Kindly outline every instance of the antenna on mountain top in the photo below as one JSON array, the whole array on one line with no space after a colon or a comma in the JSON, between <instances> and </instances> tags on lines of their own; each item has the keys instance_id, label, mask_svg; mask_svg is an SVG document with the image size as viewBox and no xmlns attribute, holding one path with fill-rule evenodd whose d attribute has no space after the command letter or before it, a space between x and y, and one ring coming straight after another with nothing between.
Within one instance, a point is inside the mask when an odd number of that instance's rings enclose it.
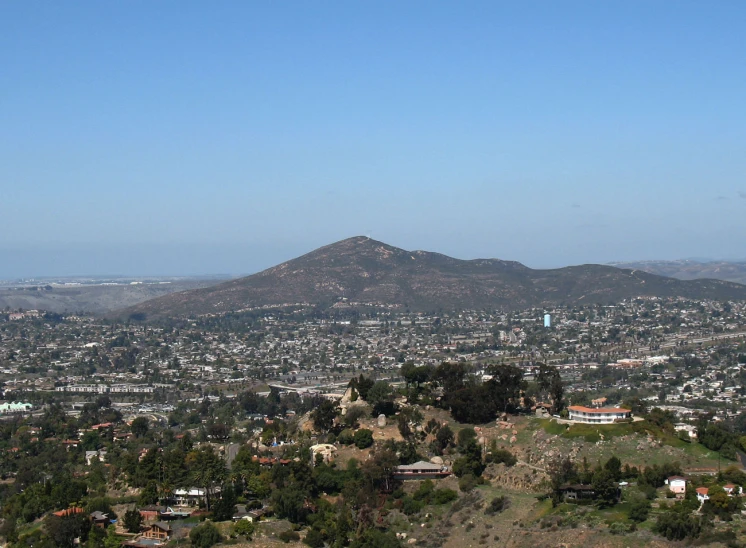
<instances>
[{"instance_id":1,"label":"antenna on mountain top","mask_svg":"<svg viewBox=\"0 0 746 548\"><path fill-rule=\"evenodd\" d=\"M372 231L368 230L367 232L366 230L366 236L370 241L372 238Z\"/></svg>"}]
</instances>

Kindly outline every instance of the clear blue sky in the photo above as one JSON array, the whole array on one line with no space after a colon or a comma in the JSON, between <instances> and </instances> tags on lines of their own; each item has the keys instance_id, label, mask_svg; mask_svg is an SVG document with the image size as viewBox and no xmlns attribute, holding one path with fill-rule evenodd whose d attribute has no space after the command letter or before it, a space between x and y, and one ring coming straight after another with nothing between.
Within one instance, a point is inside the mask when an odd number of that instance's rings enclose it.
<instances>
[{"instance_id":1,"label":"clear blue sky","mask_svg":"<svg viewBox=\"0 0 746 548\"><path fill-rule=\"evenodd\" d=\"M461 258L500 257L539 267L620 260L695 257L742 257L746 224L746 1L618 1L410 2L406 1L274 2L121 1L117 2L0 2L0 277L76 274L164 274L249 273L339 239L363 233L404 248L434 250Z\"/></svg>"}]
</instances>

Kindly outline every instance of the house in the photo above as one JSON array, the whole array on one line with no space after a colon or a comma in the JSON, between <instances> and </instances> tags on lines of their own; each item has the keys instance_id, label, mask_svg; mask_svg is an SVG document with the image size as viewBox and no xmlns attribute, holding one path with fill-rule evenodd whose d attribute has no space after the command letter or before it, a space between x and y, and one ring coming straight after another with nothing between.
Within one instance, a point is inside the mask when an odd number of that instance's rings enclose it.
<instances>
[{"instance_id":1,"label":"house","mask_svg":"<svg viewBox=\"0 0 746 548\"><path fill-rule=\"evenodd\" d=\"M678 497L676 498L684 498L686 491L686 479L680 476L672 476L667 479L665 483L668 485L668 489Z\"/></svg>"},{"instance_id":2,"label":"house","mask_svg":"<svg viewBox=\"0 0 746 548\"><path fill-rule=\"evenodd\" d=\"M146 528L142 535L144 538L157 540L162 541L168 540L171 534L172 530L169 524L161 521L152 524Z\"/></svg>"},{"instance_id":3,"label":"house","mask_svg":"<svg viewBox=\"0 0 746 548\"><path fill-rule=\"evenodd\" d=\"M731 497L737 495L739 496L743 494L743 488L730 483L723 486L723 490L725 491L727 495Z\"/></svg>"},{"instance_id":4,"label":"house","mask_svg":"<svg viewBox=\"0 0 746 548\"><path fill-rule=\"evenodd\" d=\"M100 528L105 529L109 525L111 520L109 519L108 515L99 511L95 511L88 515L93 525Z\"/></svg>"},{"instance_id":5,"label":"house","mask_svg":"<svg viewBox=\"0 0 746 548\"><path fill-rule=\"evenodd\" d=\"M94 458L101 462L105 462L105 459L107 452L102 449L97 451L85 451L85 457L87 465L89 466L93 463Z\"/></svg>"},{"instance_id":6,"label":"house","mask_svg":"<svg viewBox=\"0 0 746 548\"><path fill-rule=\"evenodd\" d=\"M55 512L52 514L58 517L67 517L78 514L83 514L84 510L79 507L71 507L66 509Z\"/></svg>"},{"instance_id":7,"label":"house","mask_svg":"<svg viewBox=\"0 0 746 548\"><path fill-rule=\"evenodd\" d=\"M449 476L451 472L448 468L440 464L434 464L429 462L419 461L410 465L401 465L396 467L393 474L393 478L398 480L423 479L437 479Z\"/></svg>"},{"instance_id":8,"label":"house","mask_svg":"<svg viewBox=\"0 0 746 548\"><path fill-rule=\"evenodd\" d=\"M204 488L192 488L188 489L176 489L173 494L175 505L180 506L186 506L195 507L207 502L207 494ZM212 489L211 493L220 493L220 488L218 487Z\"/></svg>"},{"instance_id":9,"label":"house","mask_svg":"<svg viewBox=\"0 0 746 548\"><path fill-rule=\"evenodd\" d=\"M150 506L145 506L139 509L139 512L144 522L149 522L158 521L160 518L162 513L166 508L162 506L152 505L148 505Z\"/></svg>"},{"instance_id":10,"label":"house","mask_svg":"<svg viewBox=\"0 0 746 548\"><path fill-rule=\"evenodd\" d=\"M601 408L595 409L582 406L568 406L569 415L569 419L573 421L582 423L605 424L610 424L619 421L631 419L631 410L622 408Z\"/></svg>"},{"instance_id":11,"label":"house","mask_svg":"<svg viewBox=\"0 0 746 548\"><path fill-rule=\"evenodd\" d=\"M595 498L595 491L592 485L588 484L564 484L559 489L559 493L562 499L567 501L588 500Z\"/></svg>"},{"instance_id":12,"label":"house","mask_svg":"<svg viewBox=\"0 0 746 548\"><path fill-rule=\"evenodd\" d=\"M708 500L709 500L709 489L706 487L699 487L697 488L696 489L696 493L697 499L701 502L699 503L703 503Z\"/></svg>"}]
</instances>

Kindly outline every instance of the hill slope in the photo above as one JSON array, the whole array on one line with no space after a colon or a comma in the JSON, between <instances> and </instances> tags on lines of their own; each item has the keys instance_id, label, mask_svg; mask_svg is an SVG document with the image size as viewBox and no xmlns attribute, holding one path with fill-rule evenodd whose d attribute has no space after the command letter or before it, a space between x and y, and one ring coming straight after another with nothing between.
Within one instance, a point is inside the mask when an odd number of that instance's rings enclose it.
<instances>
[{"instance_id":1,"label":"hill slope","mask_svg":"<svg viewBox=\"0 0 746 548\"><path fill-rule=\"evenodd\" d=\"M349 302L399 306L417 310L488 308L512 308L561 304L598 302L607 303L634 296L673 296L720 299L746 299L746 286L717 280L682 281L655 275L638 270L625 270L603 265L586 265L547 270L533 270L519 263L494 259L460 260L436 253L404 250L364 237L354 237L327 246L254 275L206 288L174 294L151 300L126 310L123 314L142 313L152 316L175 316L226 312L259 306L298 303L309 303L327 307L347 298Z\"/></svg>"},{"instance_id":2,"label":"hill slope","mask_svg":"<svg viewBox=\"0 0 746 548\"><path fill-rule=\"evenodd\" d=\"M645 261L621 263L612 263L616 268L638 269L655 274L686 280L703 278L716 279L746 284L746 262L713 261L703 262L692 260L675 260L673 261Z\"/></svg>"}]
</instances>

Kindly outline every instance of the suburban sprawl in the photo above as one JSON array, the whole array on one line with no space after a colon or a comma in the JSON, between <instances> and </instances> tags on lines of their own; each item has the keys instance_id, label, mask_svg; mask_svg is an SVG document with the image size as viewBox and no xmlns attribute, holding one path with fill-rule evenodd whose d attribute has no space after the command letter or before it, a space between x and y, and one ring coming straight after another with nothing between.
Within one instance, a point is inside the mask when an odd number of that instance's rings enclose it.
<instances>
[{"instance_id":1,"label":"suburban sprawl","mask_svg":"<svg viewBox=\"0 0 746 548\"><path fill-rule=\"evenodd\" d=\"M225 545L341 547L450 546L663 546L672 541L741 546L746 538L746 517L742 515L746 470L746 306L743 302L645 297L615 303L541 308L428 313L343 301L325 310L302 303L150 321L8 308L0 313L0 536L9 547L85 546L94 547L208 546Z\"/></svg>"}]
</instances>

